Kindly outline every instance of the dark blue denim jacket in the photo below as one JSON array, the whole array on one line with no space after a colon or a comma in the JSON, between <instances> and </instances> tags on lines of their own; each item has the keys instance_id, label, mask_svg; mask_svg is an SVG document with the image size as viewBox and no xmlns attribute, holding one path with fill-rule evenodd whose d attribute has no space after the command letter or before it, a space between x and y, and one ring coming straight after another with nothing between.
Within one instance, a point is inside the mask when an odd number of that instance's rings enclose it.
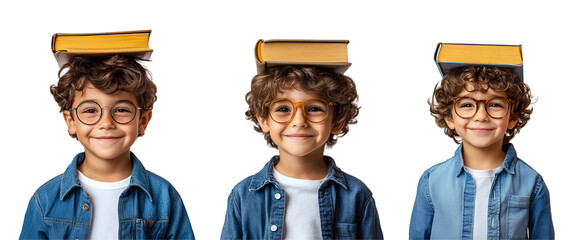
<instances>
[{"instance_id":1,"label":"dark blue denim jacket","mask_svg":"<svg viewBox=\"0 0 576 240\"><path fill-rule=\"evenodd\" d=\"M146 170L135 155L131 153L133 168L129 186L121 195L119 199L119 239L195 239L184 205L180 196L173 186L163 178ZM84 161L85 153L79 153L74 159L64 173L47 182L38 189L30 200L25 217L20 239L88 239L92 221L92 205L86 191L81 187L77 175L77 167Z\"/></svg>"},{"instance_id":2,"label":"dark blue denim jacket","mask_svg":"<svg viewBox=\"0 0 576 240\"><path fill-rule=\"evenodd\" d=\"M228 199L228 206L225 221L222 232L221 239L282 239L285 209L285 193L273 177L273 167L279 162L279 157L275 155L260 172L245 179L235 186ZM318 196L322 233L323 239L383 239L381 228L377 211L371 191L358 179L343 172L336 166L332 158L325 156L324 158L329 168L327 177L318 190Z\"/></svg>"},{"instance_id":3,"label":"dark blue denim jacket","mask_svg":"<svg viewBox=\"0 0 576 240\"><path fill-rule=\"evenodd\" d=\"M516 152L512 144L507 144L502 149L507 153L500 170L496 173L492 185L488 205L488 239L554 239L554 230L551 215L549 192L541 176L522 160L517 157ZM409 239L471 239L472 235L474 215L475 187L473 178L464 169L462 154L462 145L460 145L451 159L436 165L426 170L419 181L417 194L412 214L409 233Z\"/></svg>"}]
</instances>

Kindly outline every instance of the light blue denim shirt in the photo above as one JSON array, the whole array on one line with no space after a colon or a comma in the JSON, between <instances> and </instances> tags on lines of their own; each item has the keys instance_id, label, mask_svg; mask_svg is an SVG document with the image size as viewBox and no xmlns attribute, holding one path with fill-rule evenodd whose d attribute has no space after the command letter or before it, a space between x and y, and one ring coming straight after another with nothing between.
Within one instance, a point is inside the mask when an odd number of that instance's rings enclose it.
<instances>
[{"instance_id":1,"label":"light blue denim shirt","mask_svg":"<svg viewBox=\"0 0 576 240\"><path fill-rule=\"evenodd\" d=\"M159 176L146 170L135 155L131 153L133 168L129 186L124 190L119 199L118 211L119 215L119 239L195 239L184 205L180 196L173 186L166 180ZM65 171L65 172L42 185L34 194L29 203L25 217L20 239L88 239L92 221L93 207L87 193L81 186L77 176L77 167L84 161L85 153L79 153Z\"/></svg>"},{"instance_id":2,"label":"light blue denim shirt","mask_svg":"<svg viewBox=\"0 0 576 240\"><path fill-rule=\"evenodd\" d=\"M502 148L506 153L506 157L494 178L491 189L488 205L488 239L554 239L554 232L551 214L549 192L541 176L522 160L517 157L516 152L512 144L507 144ZM462 145L460 145L451 159L436 165L425 171L419 181L417 194L412 213L409 234L409 239L472 239L474 214L475 186L473 178L464 169L462 154Z\"/></svg>"},{"instance_id":3,"label":"light blue denim shirt","mask_svg":"<svg viewBox=\"0 0 576 240\"><path fill-rule=\"evenodd\" d=\"M268 162L260 172L245 179L235 186L228 199L228 206L224 225L220 239L282 239L285 209L285 194L283 190L273 177L273 167L279 162L279 157L275 156ZM329 168L327 177L318 190L318 199L323 239L383 239L381 228L375 203L370 190L360 180L341 171L335 164L332 158L325 156L324 158Z\"/></svg>"}]
</instances>

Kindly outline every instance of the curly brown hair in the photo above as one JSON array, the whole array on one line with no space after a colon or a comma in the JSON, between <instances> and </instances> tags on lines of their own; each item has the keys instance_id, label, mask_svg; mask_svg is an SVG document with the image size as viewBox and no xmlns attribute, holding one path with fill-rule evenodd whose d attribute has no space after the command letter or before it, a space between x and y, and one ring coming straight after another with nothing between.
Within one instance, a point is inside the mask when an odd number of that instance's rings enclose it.
<instances>
[{"instance_id":1,"label":"curly brown hair","mask_svg":"<svg viewBox=\"0 0 576 240\"><path fill-rule=\"evenodd\" d=\"M435 88L432 98L428 100L431 114L439 127L444 128L444 133L450 137L458 144L461 142L456 131L449 128L445 120L446 117L452 117L453 98L457 96L464 89L470 92L477 91L485 92L489 89L504 92L511 101L511 119L518 119L518 123L511 129L508 129L504 137L504 144L507 144L527 123L533 110L531 106L532 97L529 86L520 80L514 70L508 68L504 68L492 66L470 66L455 69L444 75L440 83Z\"/></svg>"},{"instance_id":2,"label":"curly brown hair","mask_svg":"<svg viewBox=\"0 0 576 240\"><path fill-rule=\"evenodd\" d=\"M58 71L59 79L57 85L50 85L50 91L56 101L60 107L60 112L71 109L77 91L82 91L89 82L96 88L108 94L112 94L122 91L131 92L136 96L138 106L144 109L152 109L154 103L157 99L156 93L157 89L156 85L152 82L149 71L139 63L140 59L130 57L120 54L108 56L75 56Z\"/></svg>"},{"instance_id":3,"label":"curly brown hair","mask_svg":"<svg viewBox=\"0 0 576 240\"><path fill-rule=\"evenodd\" d=\"M349 125L357 123L356 117L359 113L359 109L357 103L358 96L355 83L351 78L347 76L329 69L318 67L288 66L281 66L271 68L253 77L251 84L251 90L246 94L245 99L249 106L245 114L247 119L255 123L254 129L258 132L263 133L268 145L274 148L278 147L272 140L269 133L264 133L257 120L257 116L266 117L268 113L267 110L267 104L274 100L278 94L286 90L295 88L306 92L313 93L326 101L335 103L333 125L343 124L341 131L337 135L331 134L326 143L327 147L332 147L337 142L337 138L346 135L349 131Z\"/></svg>"}]
</instances>

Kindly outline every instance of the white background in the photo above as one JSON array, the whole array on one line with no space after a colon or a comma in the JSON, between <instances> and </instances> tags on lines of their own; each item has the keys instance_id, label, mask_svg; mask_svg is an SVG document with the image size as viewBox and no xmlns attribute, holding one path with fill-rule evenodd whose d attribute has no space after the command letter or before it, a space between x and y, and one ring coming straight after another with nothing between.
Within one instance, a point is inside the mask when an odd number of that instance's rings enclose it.
<instances>
[{"instance_id":1,"label":"white background","mask_svg":"<svg viewBox=\"0 0 576 240\"><path fill-rule=\"evenodd\" d=\"M37 187L66 169L75 154L84 150L78 141L69 137L58 107L49 91L49 86L57 82L57 64L50 50L51 35L55 33L97 32L152 29L150 44L154 51L151 62L147 64L159 89L152 120L144 137L139 139L132 149L148 169L168 179L182 195L197 239L218 239L223 222L228 194L236 183L259 170L274 153L243 115L247 107L244 98L255 70L253 49L257 39L294 38L321 39L349 39L349 60L354 64L346 73L356 81L362 108L356 125L351 126L351 132L325 153L334 157L343 170L363 180L373 191L385 237L389 239L406 239L418 179L425 169L450 157L457 146L436 126L426 103L440 77L432 58L437 42L513 44L523 44L525 78L537 100L530 122L513 141L520 157L542 174L550 190L554 224L558 239L573 239L575 211L573 182L575 137L574 122L576 115L574 92L576 88L574 69L575 16L571 5L557 1L397 1L381 3L370 1L229 1L181 2L173 1L6 1L0 4L1 47L0 182L2 189L0 200L0 233L3 239L18 238L28 201Z\"/></svg>"}]
</instances>

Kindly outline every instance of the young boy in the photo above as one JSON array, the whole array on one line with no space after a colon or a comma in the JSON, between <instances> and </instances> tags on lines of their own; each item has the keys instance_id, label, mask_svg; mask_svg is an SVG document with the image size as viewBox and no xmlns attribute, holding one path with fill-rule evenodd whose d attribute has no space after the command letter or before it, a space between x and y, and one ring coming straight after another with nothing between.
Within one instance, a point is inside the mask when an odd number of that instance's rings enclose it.
<instances>
[{"instance_id":1,"label":"young boy","mask_svg":"<svg viewBox=\"0 0 576 240\"><path fill-rule=\"evenodd\" d=\"M269 69L255 76L252 80L251 91L245 96L250 109L246 112L247 118L255 123L255 130L262 133L270 146L278 149L279 155L272 158L261 171L247 178L236 185L229 196L226 216L221 239L383 239L374 199L370 191L360 180L345 173L338 168L332 158L323 155L325 146L331 147L336 143L337 137L345 135L349 130L348 124L355 124L359 109L355 102L358 97L353 79L328 69L313 67L280 66Z\"/></svg>"},{"instance_id":2,"label":"young boy","mask_svg":"<svg viewBox=\"0 0 576 240\"><path fill-rule=\"evenodd\" d=\"M554 235L548 190L541 176L517 156L516 151L510 141L528 121L532 112L530 88L517 77L513 69L490 66L469 66L455 69L445 74L439 86L435 90L430 103L431 112L439 126L457 143L461 143L453 157L426 170L420 179L411 219L409 238L415 239L553 239Z\"/></svg>"},{"instance_id":3,"label":"young boy","mask_svg":"<svg viewBox=\"0 0 576 240\"><path fill-rule=\"evenodd\" d=\"M78 140L84 147L85 151L76 155L64 173L47 182L39 188L31 199L26 213L20 239L193 239L194 235L180 195L169 182L154 173L147 171L137 157L129 149L139 136L143 135L152 116L152 108L156 98L156 86L149 78L147 70L135 59L121 55L114 55L106 57L77 56L61 68L58 85L52 85L50 90L60 107L70 135Z\"/></svg>"}]
</instances>

